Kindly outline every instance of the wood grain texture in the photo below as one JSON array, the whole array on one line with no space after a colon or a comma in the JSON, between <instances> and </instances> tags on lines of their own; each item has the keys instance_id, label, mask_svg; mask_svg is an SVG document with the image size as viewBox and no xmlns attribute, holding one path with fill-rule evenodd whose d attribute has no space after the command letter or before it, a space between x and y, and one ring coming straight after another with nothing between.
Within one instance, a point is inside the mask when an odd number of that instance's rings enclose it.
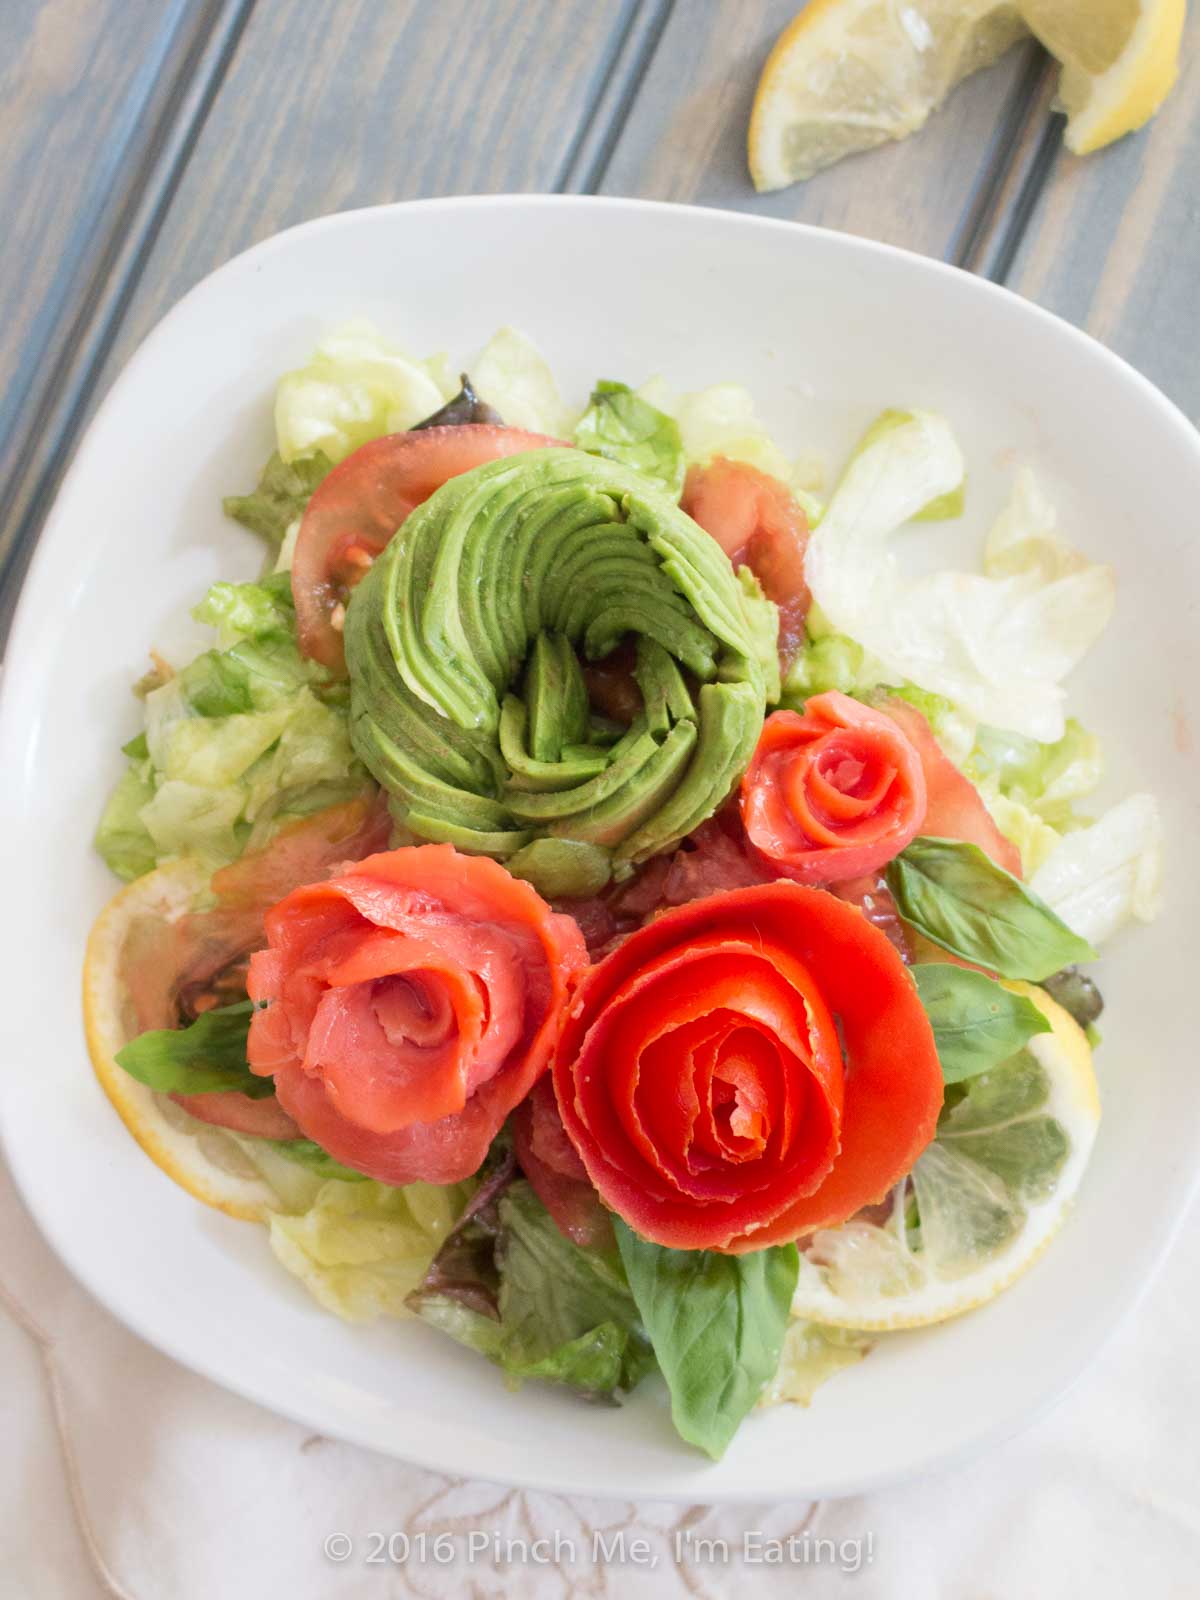
<instances>
[{"instance_id":1,"label":"wood grain texture","mask_svg":"<svg viewBox=\"0 0 1200 1600\"><path fill-rule=\"evenodd\" d=\"M6 246L0 257L0 445L24 405L77 286L76 276L121 173L135 123L186 4L131 4L126 0L4 0L5 49L0 65L0 214L4 219Z\"/></svg>"},{"instance_id":2,"label":"wood grain texture","mask_svg":"<svg viewBox=\"0 0 1200 1600\"><path fill-rule=\"evenodd\" d=\"M197 280L238 251L298 221L338 210L407 198L453 193L553 190L559 186L615 69L624 37L641 8L631 0L438 0L390 0L258 0L225 84L199 142L123 324L101 389L166 309Z\"/></svg>"},{"instance_id":3,"label":"wood grain texture","mask_svg":"<svg viewBox=\"0 0 1200 1600\"><path fill-rule=\"evenodd\" d=\"M1146 129L1094 155L1077 159L1060 146L1035 201L1006 281L1012 288L1087 329L1149 376L1193 419L1200 422L1200 7L1193 6L1187 23L1180 80L1163 109Z\"/></svg>"},{"instance_id":4,"label":"wood grain texture","mask_svg":"<svg viewBox=\"0 0 1200 1600\"><path fill-rule=\"evenodd\" d=\"M676 0L630 112L612 148L600 185L602 192L698 203L829 226L955 260L979 225L978 209L1001 170L1026 93L1033 46L1015 48L995 67L965 82L917 136L844 161L803 184L769 195L755 195L748 175L745 142L755 85L771 45L799 8L797 0Z\"/></svg>"}]
</instances>

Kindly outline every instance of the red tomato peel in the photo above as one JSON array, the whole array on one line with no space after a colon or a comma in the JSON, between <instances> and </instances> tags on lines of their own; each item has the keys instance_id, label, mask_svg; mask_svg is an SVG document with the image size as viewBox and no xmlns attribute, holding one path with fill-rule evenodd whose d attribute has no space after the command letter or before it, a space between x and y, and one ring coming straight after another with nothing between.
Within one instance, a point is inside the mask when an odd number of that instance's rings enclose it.
<instances>
[{"instance_id":1,"label":"red tomato peel","mask_svg":"<svg viewBox=\"0 0 1200 1600\"><path fill-rule=\"evenodd\" d=\"M578 990L554 1057L553 1083L564 1127L601 1199L645 1238L676 1248L746 1252L837 1224L887 1194L933 1136L942 1100L942 1075L928 1020L896 949L859 912L828 893L783 881L720 893L664 914L634 934L588 974Z\"/></svg>"}]
</instances>

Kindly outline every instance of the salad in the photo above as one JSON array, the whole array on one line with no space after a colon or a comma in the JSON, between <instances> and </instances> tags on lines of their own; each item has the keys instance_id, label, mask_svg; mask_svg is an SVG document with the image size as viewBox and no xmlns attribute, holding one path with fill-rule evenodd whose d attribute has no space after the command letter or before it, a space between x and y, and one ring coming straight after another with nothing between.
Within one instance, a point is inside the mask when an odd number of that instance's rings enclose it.
<instances>
[{"instance_id":1,"label":"salad","mask_svg":"<svg viewBox=\"0 0 1200 1600\"><path fill-rule=\"evenodd\" d=\"M949 422L925 411L884 411L833 479L771 438L737 384L676 396L661 382L598 381L583 411L565 405L543 356L517 331L501 330L461 377L442 357L417 361L365 323L337 330L275 389L276 448L255 486L223 503L265 551L256 581L215 583L194 607L213 644L187 662L154 652L95 845L124 886L94 924L84 971L88 1040L100 1082L147 1154L202 1201L265 1226L274 1257L341 1318L416 1317L496 1365L512 1388L533 1379L611 1402L658 1373L681 1439L717 1458L753 1408L799 1401L895 1332L958 1316L1002 1291L1043 1251L1078 1190L1100 1119L1093 1055L1103 1000L1085 966L1123 923L1155 914L1162 832L1151 795L1096 808L1102 747L1066 710L1064 680L1111 620L1114 574L1068 545L1035 478L1019 470L974 570L908 573L898 533L914 520L962 516L967 469Z\"/></svg>"}]
</instances>

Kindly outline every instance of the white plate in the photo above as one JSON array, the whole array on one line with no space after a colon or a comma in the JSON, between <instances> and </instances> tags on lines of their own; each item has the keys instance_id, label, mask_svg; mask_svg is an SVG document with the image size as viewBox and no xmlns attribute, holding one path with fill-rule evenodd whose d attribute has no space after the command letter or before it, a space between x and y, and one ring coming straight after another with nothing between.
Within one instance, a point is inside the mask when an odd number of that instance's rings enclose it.
<instances>
[{"instance_id":1,"label":"white plate","mask_svg":"<svg viewBox=\"0 0 1200 1600\"><path fill-rule=\"evenodd\" d=\"M1187 719L1199 673L1200 437L1147 382L1077 331L979 279L856 238L704 210L581 199L503 198L423 202L336 216L282 234L228 264L188 295L134 357L92 424L44 532L8 653L2 737L6 869L3 1127L8 1157L32 1214L68 1266L117 1316L162 1350L232 1389L316 1428L437 1469L580 1493L711 1501L849 1494L949 1463L1013 1431L1063 1391L1145 1287L1184 1212L1200 1152L1200 1075L1196 1074L1194 932L1200 769ZM512 1396L494 1369L416 1322L353 1330L321 1311L271 1257L263 1231L208 1211L163 1177L124 1131L89 1069L76 1002L86 928L115 885L89 848L94 821L138 717L128 691L152 643L180 648L186 609L213 579L256 571L257 542L221 518L220 495L248 486L271 446L270 397L276 375L302 362L324 328L355 315L371 317L419 353L443 347L464 361L505 321L525 329L547 352L567 395L582 397L597 375L637 381L660 370L680 389L733 379L750 385L775 433L791 449L840 455L882 407L921 405L947 412L962 438L970 468L969 517L949 530L969 565L1016 461L1033 463L1057 498L1065 532L1120 572L1119 619L1073 688L1073 706L1106 738L1112 793L1150 787L1165 803L1172 888L1160 922L1120 937L1104 962L1105 1040L1098 1062L1107 1114L1076 1211L1045 1257L999 1301L946 1327L894 1339L821 1391L810 1411L784 1407L748 1420L722 1463L710 1465L671 1434L660 1385L648 1384L624 1409L595 1409L535 1384Z\"/></svg>"}]
</instances>

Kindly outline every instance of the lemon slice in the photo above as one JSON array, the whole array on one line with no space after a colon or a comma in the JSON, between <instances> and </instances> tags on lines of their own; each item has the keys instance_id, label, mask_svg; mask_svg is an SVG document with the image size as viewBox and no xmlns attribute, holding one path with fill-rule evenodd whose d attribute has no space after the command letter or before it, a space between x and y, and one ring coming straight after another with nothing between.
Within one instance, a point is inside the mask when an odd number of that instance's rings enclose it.
<instances>
[{"instance_id":1,"label":"lemon slice","mask_svg":"<svg viewBox=\"0 0 1200 1600\"><path fill-rule=\"evenodd\" d=\"M993 62L1027 31L1014 0L814 0L810 1L779 38L765 65L757 88L749 129L748 152L751 175L758 191L775 190L809 176L847 155L903 138L921 128L930 114L962 79Z\"/></svg>"},{"instance_id":2,"label":"lemon slice","mask_svg":"<svg viewBox=\"0 0 1200 1600\"><path fill-rule=\"evenodd\" d=\"M1079 154L1087 154L1142 126L1158 110L1176 80L1186 0L1021 0L1021 14L1042 43L1062 64L1057 101L1069 117L1065 137L1068 148Z\"/></svg>"},{"instance_id":3,"label":"lemon slice","mask_svg":"<svg viewBox=\"0 0 1200 1600\"><path fill-rule=\"evenodd\" d=\"M196 1198L232 1216L247 1220L265 1220L267 1211L280 1207L279 1194L269 1185L234 1136L194 1118L171 1101L132 1078L114 1061L115 1054L131 1036L128 1002L120 976L121 953L132 924L145 915L157 915L172 921L186 913L208 886L209 873L197 864L181 860L145 875L117 894L100 914L89 936L84 962L83 1009L86 1038L96 1076L129 1131L160 1168Z\"/></svg>"},{"instance_id":4,"label":"lemon slice","mask_svg":"<svg viewBox=\"0 0 1200 1600\"><path fill-rule=\"evenodd\" d=\"M1040 989L1014 982L1006 987L1029 997L1050 1021L1052 1032L1036 1036L1010 1061L950 1091L937 1136L893 1195L890 1216L857 1219L814 1234L802 1249L800 1277L792 1309L794 1317L844 1328L891 1330L938 1322L983 1304L1004 1289L1037 1258L1063 1221L1081 1181L1101 1114L1090 1046L1076 1022Z\"/></svg>"}]
</instances>

